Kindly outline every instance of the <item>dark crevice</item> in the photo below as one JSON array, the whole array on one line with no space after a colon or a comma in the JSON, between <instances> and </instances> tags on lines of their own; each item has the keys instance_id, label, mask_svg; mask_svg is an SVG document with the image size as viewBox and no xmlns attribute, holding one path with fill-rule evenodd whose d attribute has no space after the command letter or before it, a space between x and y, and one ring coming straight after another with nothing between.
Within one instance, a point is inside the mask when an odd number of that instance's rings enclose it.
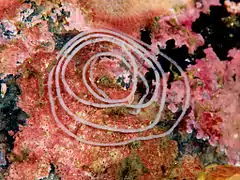
<instances>
[{"instance_id":1,"label":"dark crevice","mask_svg":"<svg viewBox=\"0 0 240 180\"><path fill-rule=\"evenodd\" d=\"M159 47L159 50L171 58L184 70L191 64L192 65L196 64L195 59L204 56L204 54L200 54L203 52L197 50L194 55L189 54L188 49L186 45L184 45L180 47L176 47L175 44L175 40L171 39L166 42L166 48L163 49ZM158 61L161 65L165 73L166 72L170 72L168 82L168 88L172 87L171 86L171 82L173 82L180 74L180 73L176 67L163 57L160 55L158 55Z\"/></svg>"},{"instance_id":2,"label":"dark crevice","mask_svg":"<svg viewBox=\"0 0 240 180\"><path fill-rule=\"evenodd\" d=\"M9 75L4 78L0 80L0 90L4 82L7 86L7 90L4 96L0 96L0 136L2 137L0 142L1 146L6 147L1 149L1 154L4 154L4 157L2 157L0 166L3 168L7 168L9 165L9 163L5 156L9 153L10 153L14 146L14 140L15 140L13 136L10 136L8 132L11 131L15 134L19 131L19 125L25 125L26 121L26 120L29 116L17 106L18 98L18 97L21 93L20 89L16 82L19 76Z\"/></svg>"},{"instance_id":3,"label":"dark crevice","mask_svg":"<svg viewBox=\"0 0 240 180\"><path fill-rule=\"evenodd\" d=\"M71 39L76 36L79 32L74 30L75 31L69 31L66 33L60 34L54 33L55 49L56 50L61 50L64 45Z\"/></svg>"},{"instance_id":4,"label":"dark crevice","mask_svg":"<svg viewBox=\"0 0 240 180\"><path fill-rule=\"evenodd\" d=\"M228 56L228 51L233 48L240 48L240 17L229 13L224 6L211 6L210 9L210 13L208 14L201 13L199 18L192 24L192 30L197 33L200 33L203 37L205 41L204 45L199 48L204 49L209 47L209 46L213 48L214 51L221 61L222 60L231 60L232 58Z\"/></svg>"},{"instance_id":5,"label":"dark crevice","mask_svg":"<svg viewBox=\"0 0 240 180\"><path fill-rule=\"evenodd\" d=\"M151 45L152 44L151 41L151 30L150 32L149 28L147 28L145 29L140 31L141 37L141 41L145 42L147 44Z\"/></svg>"},{"instance_id":6,"label":"dark crevice","mask_svg":"<svg viewBox=\"0 0 240 180\"><path fill-rule=\"evenodd\" d=\"M202 48L201 47L196 50L193 55L188 53L188 49L186 45L184 45L180 47L176 47L175 42L175 40L171 39L166 42L166 48L162 48L158 47L161 52L165 54L171 58L184 70L191 64L192 65L196 64L195 60L198 59L205 57L205 53L204 53ZM165 72L170 72L169 77L167 81L168 87L169 88L171 88L171 83L175 80L180 76L180 73L176 67L163 57L159 54L158 56L157 54L157 60L160 64L164 71ZM146 100L150 98L151 98L154 87L152 83L153 80L155 80L154 70L150 68L149 68L147 74L146 72L145 77L148 82L150 88L150 92ZM138 86L138 91L143 94L145 93L145 88L144 86L141 82ZM160 75L161 77L161 72L156 68Z\"/></svg>"},{"instance_id":7,"label":"dark crevice","mask_svg":"<svg viewBox=\"0 0 240 180\"><path fill-rule=\"evenodd\" d=\"M40 179L43 180L61 180L61 178L57 175L56 168L54 165L55 164L50 163L50 171L48 177L42 178Z\"/></svg>"}]
</instances>

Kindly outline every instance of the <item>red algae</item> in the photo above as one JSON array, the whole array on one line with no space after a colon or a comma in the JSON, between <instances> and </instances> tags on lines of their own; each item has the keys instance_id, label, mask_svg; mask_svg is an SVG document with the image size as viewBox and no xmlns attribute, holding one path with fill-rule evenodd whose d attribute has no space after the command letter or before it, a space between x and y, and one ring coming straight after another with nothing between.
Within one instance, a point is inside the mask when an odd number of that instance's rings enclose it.
<instances>
[{"instance_id":1,"label":"red algae","mask_svg":"<svg viewBox=\"0 0 240 180\"><path fill-rule=\"evenodd\" d=\"M240 146L239 142L240 132L239 128L240 126L239 119L240 115L239 108L238 110L240 100L239 97L239 81L238 81L234 83L226 84L226 85L224 89L220 90L216 97L220 98L213 101L221 108L221 109L220 113L224 120L221 128L223 136L220 140L220 144L225 151L228 156L231 163L231 164L235 164L240 162L240 155L239 157ZM225 101L223 100L227 98L230 101L224 102Z\"/></svg>"},{"instance_id":2,"label":"red algae","mask_svg":"<svg viewBox=\"0 0 240 180\"><path fill-rule=\"evenodd\" d=\"M19 35L15 38L3 43L0 50L1 59L0 62L0 72L2 72L6 74L16 74L17 72L17 67L27 59L32 57L30 55L34 54L39 51L53 52L55 46L55 42L53 40L52 35L53 34L48 31L48 27L46 23L47 22L42 22L42 23L29 28L24 29L21 35L19 37Z\"/></svg>"},{"instance_id":3,"label":"red algae","mask_svg":"<svg viewBox=\"0 0 240 180\"><path fill-rule=\"evenodd\" d=\"M41 24L36 25L32 27L24 29L22 37L23 42L29 53L35 53L39 51L45 52L53 52L53 51L55 47L55 42L53 41L52 32L51 34L48 30L48 27L46 22L41 22Z\"/></svg>"},{"instance_id":4,"label":"red algae","mask_svg":"<svg viewBox=\"0 0 240 180\"><path fill-rule=\"evenodd\" d=\"M189 128L195 128L198 132L198 138L203 139L208 139L209 143L213 145L220 145L221 150L225 151L229 159L229 163L234 164L239 163L239 132L239 109L238 111L239 103L239 75L238 70L239 63L237 59L239 52L234 50L230 51L230 55L234 58L229 62L222 62L215 59L217 58L212 51L206 51L207 54L206 61L197 62L197 64L189 68L189 75L192 86L193 99L192 100L195 113L194 117L191 117L197 121L189 120ZM207 69L208 74L204 73Z\"/></svg>"},{"instance_id":5,"label":"red algae","mask_svg":"<svg viewBox=\"0 0 240 180\"><path fill-rule=\"evenodd\" d=\"M220 5L219 1L217 0L203 0L199 2L196 2L195 6L191 5L186 7L183 12L182 10L178 13L174 13L170 15L154 20L156 21L151 22L152 30L153 44L152 46L154 50L156 48L156 44L158 44L163 47L164 47L167 40L174 39L177 47L182 47L180 46L185 45L189 48L189 52L192 53L200 46L204 44L204 40L202 36L199 34L193 32L191 27L193 22L200 16L200 13L208 13L210 6L216 5Z\"/></svg>"},{"instance_id":6,"label":"red algae","mask_svg":"<svg viewBox=\"0 0 240 180\"><path fill-rule=\"evenodd\" d=\"M219 142L220 138L222 138L221 129L222 128L220 128L223 121L220 117L215 114L207 112L204 112L200 115L199 115L201 119L199 121L199 127L195 127L197 130L198 128L197 138L200 139L209 139L209 143L214 146L215 145Z\"/></svg>"},{"instance_id":7,"label":"red algae","mask_svg":"<svg viewBox=\"0 0 240 180\"><path fill-rule=\"evenodd\" d=\"M227 0L225 0L224 3L228 11L229 12L230 12L234 14L240 14L240 3L238 2L239 3L235 2L234 2Z\"/></svg>"},{"instance_id":8,"label":"red algae","mask_svg":"<svg viewBox=\"0 0 240 180\"><path fill-rule=\"evenodd\" d=\"M180 14L179 16L170 16L159 20L158 23L160 24L160 28L155 29L153 32L153 37L154 37L152 46L154 50L154 47L155 49L157 44L158 44L163 47L166 42L167 41L171 39L175 40L176 47L181 47L182 45L186 45L189 49L189 53L193 53L196 48L202 45L203 45L203 38L199 35L191 31L188 27L184 25L186 22L181 22L182 18ZM183 17L185 18L183 19L187 18L189 17Z\"/></svg>"},{"instance_id":9,"label":"red algae","mask_svg":"<svg viewBox=\"0 0 240 180\"><path fill-rule=\"evenodd\" d=\"M0 0L0 20L4 18L9 18L13 17L16 13L17 8L19 8L21 4L21 0L9 0L11 1Z\"/></svg>"},{"instance_id":10,"label":"red algae","mask_svg":"<svg viewBox=\"0 0 240 180\"><path fill-rule=\"evenodd\" d=\"M3 49L4 50L0 51L1 58L0 63L0 72L4 72L6 74L15 74L17 70L17 62L23 62L26 58L30 57L25 47L22 42L18 42L18 43L7 44L3 45Z\"/></svg>"}]
</instances>

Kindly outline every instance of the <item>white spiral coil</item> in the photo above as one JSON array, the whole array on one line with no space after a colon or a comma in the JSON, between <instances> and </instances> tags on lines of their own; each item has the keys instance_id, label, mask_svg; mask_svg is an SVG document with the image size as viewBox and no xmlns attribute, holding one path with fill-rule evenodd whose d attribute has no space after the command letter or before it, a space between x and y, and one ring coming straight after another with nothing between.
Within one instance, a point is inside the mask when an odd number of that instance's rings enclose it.
<instances>
[{"instance_id":1,"label":"white spiral coil","mask_svg":"<svg viewBox=\"0 0 240 180\"><path fill-rule=\"evenodd\" d=\"M118 146L125 145L138 140L148 140L169 135L179 123L183 117L190 103L190 89L187 77L182 69L177 65L175 61L161 52L150 52L150 46L126 34L105 29L91 29L80 33L68 42L57 55L57 63L49 74L48 81L48 92L51 109L52 114L56 122L65 133L81 142L92 145L101 146ZM185 82L186 96L181 115L178 118L171 128L162 134L139 137L135 137L131 139L119 142L104 143L91 141L81 138L70 131L67 127L62 124L57 115L55 108L55 104L53 94L53 83L55 82L57 100L58 100L62 108L73 118L80 123L99 129L109 131L124 133L138 133L146 131L157 125L160 120L161 114L166 100L167 80L163 70L159 62L156 61L156 55L159 54L175 66L179 71ZM105 125L101 125L90 122L81 118L70 110L65 103L61 95L60 80L68 94L74 98L80 103L99 108L119 107L122 106L129 108L136 109L135 113L139 113L141 109L147 107L153 103L159 95L159 89L162 85L162 91L159 109L154 121L149 125L143 128L130 129L118 128ZM93 78L92 69L98 57L110 56L119 59L125 64L128 69L133 69L132 76L132 86L131 91L128 96L122 99L111 99L100 89L97 86L92 80ZM82 99L75 94L71 89L65 78L65 75L67 66L74 56L78 52L83 48L88 45L102 42L109 42L121 48L127 58L113 52L98 52L87 61L83 68L82 75L83 83L91 94L97 99L102 101L104 103L98 103L92 102ZM154 71L156 82L153 94L150 100L144 103L145 99L149 92L149 86L143 74L139 70L136 56L144 60ZM126 103L135 93L137 89L138 78L140 78L144 85L145 85L146 91L137 104L132 104ZM87 83L86 74L87 68L89 68L91 85ZM159 71L161 74L163 84L160 86L161 79Z\"/></svg>"}]
</instances>

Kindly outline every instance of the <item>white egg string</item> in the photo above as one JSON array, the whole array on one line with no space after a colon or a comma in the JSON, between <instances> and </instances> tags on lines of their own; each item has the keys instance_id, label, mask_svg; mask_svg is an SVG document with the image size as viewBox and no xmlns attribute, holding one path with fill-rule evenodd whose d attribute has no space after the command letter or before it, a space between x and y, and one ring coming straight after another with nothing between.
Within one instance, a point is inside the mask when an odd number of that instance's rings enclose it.
<instances>
[{"instance_id":1,"label":"white egg string","mask_svg":"<svg viewBox=\"0 0 240 180\"><path fill-rule=\"evenodd\" d=\"M147 44L136 39L126 34L105 29L91 29L80 33L68 42L61 50L56 57L57 63L48 75L48 92L52 115L53 115L54 119L61 129L70 136L84 143L97 146L120 146L128 144L135 141L146 140L163 137L169 135L180 122L189 106L190 102L190 86L186 75L182 69L178 66L176 62L166 55L159 51L154 53L150 51L151 47ZM78 136L73 133L61 123L56 113L52 86L55 81L56 89L56 96L62 108L73 118L80 123L98 129L109 131L124 133L138 133L146 131L153 128L159 123L166 99L167 79L165 74L160 64L156 59L157 54L163 57L175 66L179 71L184 79L185 85L186 95L184 104L182 108L182 112L172 127L163 133L162 134L136 137L131 139L118 142L105 143L89 141ZM118 128L105 125L99 125L81 118L70 110L65 103L61 94L60 79L66 92L80 103L98 108L125 107L134 109L137 111L131 114L136 114L140 112L141 108L145 108L151 105L158 98L161 78L159 72L161 73L162 81L161 99L159 109L153 122L149 125L143 128L129 128L131 129ZM93 80L93 68L98 58L106 56L116 58L122 61L130 71L132 67L132 86L131 91L127 97L120 99L111 99L100 89L97 86ZM66 68L69 63L76 54L78 52L86 46L97 43L100 43L105 42L111 43L121 48L127 58L123 57L116 53L110 52L99 52L92 56L85 64L83 68L82 75L83 82L89 92L97 99L104 103L98 103L92 102L82 99L75 94L71 89L65 78ZM149 86L147 81L142 73L138 71L138 68L136 56L144 60L153 71L155 76L155 88L150 100L144 103L145 99L149 92ZM137 104L132 104L126 103L135 94L137 89L138 77L141 79L146 89L145 93L141 98ZM89 68L90 83L92 87L88 84L86 77L87 69ZM93 86L97 93L92 88Z\"/></svg>"}]
</instances>

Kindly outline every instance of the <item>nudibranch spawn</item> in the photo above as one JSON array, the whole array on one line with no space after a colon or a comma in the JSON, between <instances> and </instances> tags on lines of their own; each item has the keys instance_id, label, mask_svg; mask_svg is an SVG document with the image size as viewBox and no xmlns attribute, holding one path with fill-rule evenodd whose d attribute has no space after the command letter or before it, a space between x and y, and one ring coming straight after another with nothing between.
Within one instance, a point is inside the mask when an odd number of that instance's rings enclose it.
<instances>
[{"instance_id":1,"label":"nudibranch spawn","mask_svg":"<svg viewBox=\"0 0 240 180\"><path fill-rule=\"evenodd\" d=\"M72 137L86 144L101 146L118 146L125 145L138 140L148 140L169 135L178 124L183 117L190 103L190 89L187 77L182 69L172 59L161 52L150 52L150 46L140 41L120 32L116 32L105 29L93 29L84 31L76 36L67 43L59 53L57 57L58 62L49 74L48 81L48 93L51 106L51 112L56 122L63 131ZM158 53L173 64L180 72L185 82L186 99L183 105L181 114L171 128L164 132L157 134L153 134L143 135L142 133L155 127L161 119L161 114L166 100L167 78L160 64L156 59L156 53ZM104 108L125 107L131 109L129 116L133 116L139 113L141 109L149 106L156 101L160 103L159 109L153 121L147 124L142 124L137 121L132 121L132 124L118 125L114 122L107 124L100 124L86 119L74 109L69 108L65 100L73 99L69 102L79 103L82 106L90 106L96 108ZM131 82L129 93L126 97L118 98L112 98L109 94L105 92L96 84L95 80L94 68L97 68L97 64L101 61L101 57L115 58L121 60L125 67L130 72ZM85 60L81 59L85 63L82 67L82 87L84 85L89 94L82 97L78 95L79 93L76 88L72 87L68 82L74 80L68 78L66 72L71 63L72 58L83 49L88 47L98 50L91 53L91 57ZM90 140L82 135L77 135L72 132L66 123L63 123L64 119L58 117L55 105L57 104L57 110L62 109L66 112L66 115L72 118L77 122L96 129L91 133L95 133L96 139ZM145 64L154 71L155 79L154 91L149 101L147 98L150 92L150 88L146 79L141 69L143 64ZM99 131L103 131L120 134L119 139L107 142L106 139L99 140L96 134ZM135 95L139 81L143 82L146 90L142 97L136 100ZM107 43L112 45L111 49L106 48L102 43ZM91 100L85 99L89 96L92 96ZM126 133L128 137L123 138ZM119 119L117 123L122 122ZM98 47L93 48L96 44ZM115 92L120 93L121 91Z\"/></svg>"}]
</instances>

